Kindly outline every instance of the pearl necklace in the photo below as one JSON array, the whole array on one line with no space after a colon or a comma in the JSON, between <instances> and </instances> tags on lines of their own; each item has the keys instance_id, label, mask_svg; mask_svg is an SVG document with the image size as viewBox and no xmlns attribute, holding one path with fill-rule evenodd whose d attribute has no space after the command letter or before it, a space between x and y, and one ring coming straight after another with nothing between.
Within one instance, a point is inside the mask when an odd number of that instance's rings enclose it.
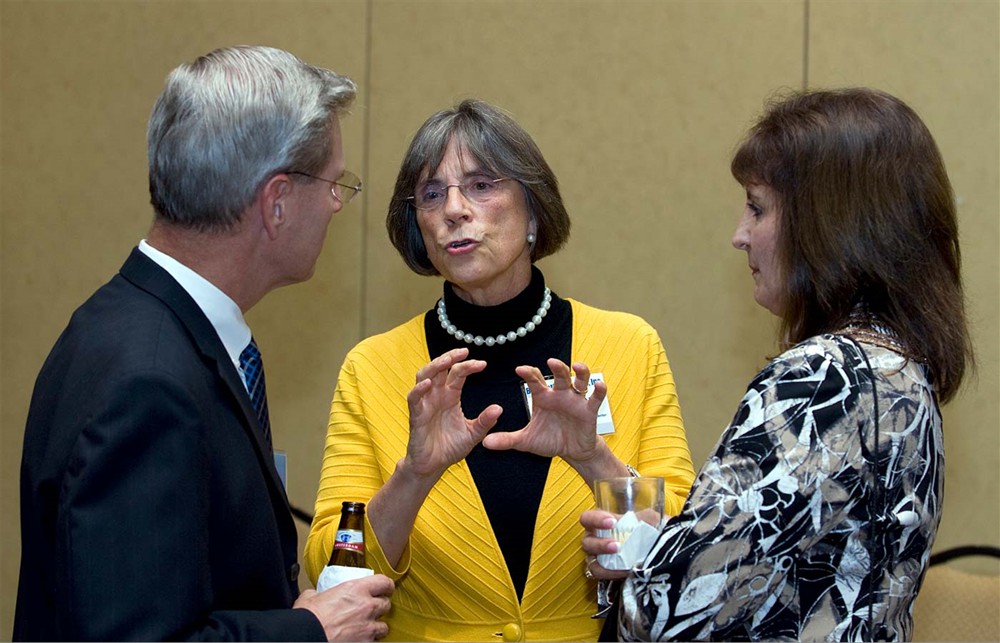
<instances>
[{"instance_id":1,"label":"pearl necklace","mask_svg":"<svg viewBox=\"0 0 1000 643\"><path fill-rule=\"evenodd\" d=\"M484 345L488 346L501 345L525 336L541 324L551 305L551 291L547 286L544 291L542 303L529 322L513 331L495 336L484 337L480 335L473 335L457 329L455 325L451 323L447 315L444 298L439 299L437 306L438 318L443 329L450 335L461 341L478 346Z\"/></svg>"}]
</instances>

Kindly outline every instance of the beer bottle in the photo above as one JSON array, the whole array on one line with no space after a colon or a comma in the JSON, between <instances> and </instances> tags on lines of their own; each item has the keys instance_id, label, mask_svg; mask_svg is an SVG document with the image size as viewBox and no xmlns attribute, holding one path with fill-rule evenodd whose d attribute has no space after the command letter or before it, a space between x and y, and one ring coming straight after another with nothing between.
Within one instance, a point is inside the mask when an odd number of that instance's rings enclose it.
<instances>
[{"instance_id":1,"label":"beer bottle","mask_svg":"<svg viewBox=\"0 0 1000 643\"><path fill-rule=\"evenodd\" d=\"M366 568L364 541L364 527L365 503L346 501L342 505L342 511L329 564L333 566L354 567Z\"/></svg>"}]
</instances>

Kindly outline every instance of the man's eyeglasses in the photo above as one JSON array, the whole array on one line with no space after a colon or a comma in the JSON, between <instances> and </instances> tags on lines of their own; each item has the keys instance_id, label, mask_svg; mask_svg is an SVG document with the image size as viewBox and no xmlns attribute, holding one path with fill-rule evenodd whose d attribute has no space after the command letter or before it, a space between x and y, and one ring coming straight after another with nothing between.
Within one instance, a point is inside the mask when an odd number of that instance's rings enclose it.
<instances>
[{"instance_id":1,"label":"man's eyeglasses","mask_svg":"<svg viewBox=\"0 0 1000 643\"><path fill-rule=\"evenodd\" d=\"M289 171L288 174L295 174L304 176L331 184L331 192L335 198L345 205L349 203L361 192L363 187L361 179L350 171L344 171L342 175L338 181L334 181L303 172L295 171Z\"/></svg>"},{"instance_id":2,"label":"man's eyeglasses","mask_svg":"<svg viewBox=\"0 0 1000 643\"><path fill-rule=\"evenodd\" d=\"M419 210L435 210L443 206L446 201L449 188L457 187L465 198L470 201L481 204L487 203L498 194L500 182L510 179L504 178L493 179L480 175L467 178L458 184L447 184L437 181L429 181L418 185L415 194L406 198Z\"/></svg>"}]
</instances>

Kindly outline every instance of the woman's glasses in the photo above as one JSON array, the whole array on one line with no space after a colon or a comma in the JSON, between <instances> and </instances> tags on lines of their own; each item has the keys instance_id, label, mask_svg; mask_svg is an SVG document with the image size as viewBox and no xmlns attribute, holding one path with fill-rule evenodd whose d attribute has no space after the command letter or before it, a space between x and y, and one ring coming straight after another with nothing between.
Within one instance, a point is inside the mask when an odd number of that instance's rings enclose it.
<instances>
[{"instance_id":1,"label":"woman's glasses","mask_svg":"<svg viewBox=\"0 0 1000 643\"><path fill-rule=\"evenodd\" d=\"M472 176L457 184L447 184L437 181L428 181L419 185L414 195L407 197L418 210L435 210L441 208L446 201L449 188L457 187L461 193L467 200L480 204L486 203L496 196L500 189L499 183L509 179L505 178L492 179L482 176Z\"/></svg>"}]
</instances>

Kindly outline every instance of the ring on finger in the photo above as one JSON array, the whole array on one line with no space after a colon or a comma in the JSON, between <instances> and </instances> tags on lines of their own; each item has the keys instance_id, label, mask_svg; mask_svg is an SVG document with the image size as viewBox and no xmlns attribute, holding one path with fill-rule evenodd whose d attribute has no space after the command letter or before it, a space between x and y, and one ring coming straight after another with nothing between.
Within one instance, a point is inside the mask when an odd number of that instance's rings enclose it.
<instances>
[{"instance_id":1,"label":"ring on finger","mask_svg":"<svg viewBox=\"0 0 1000 643\"><path fill-rule=\"evenodd\" d=\"M582 390L578 388L574 385L571 385L571 388L576 394L584 396L586 395L586 390Z\"/></svg>"},{"instance_id":2,"label":"ring on finger","mask_svg":"<svg viewBox=\"0 0 1000 643\"><path fill-rule=\"evenodd\" d=\"M595 577L590 568L591 565L597 561L588 557L585 568L585 577L589 580L595 579Z\"/></svg>"}]
</instances>

